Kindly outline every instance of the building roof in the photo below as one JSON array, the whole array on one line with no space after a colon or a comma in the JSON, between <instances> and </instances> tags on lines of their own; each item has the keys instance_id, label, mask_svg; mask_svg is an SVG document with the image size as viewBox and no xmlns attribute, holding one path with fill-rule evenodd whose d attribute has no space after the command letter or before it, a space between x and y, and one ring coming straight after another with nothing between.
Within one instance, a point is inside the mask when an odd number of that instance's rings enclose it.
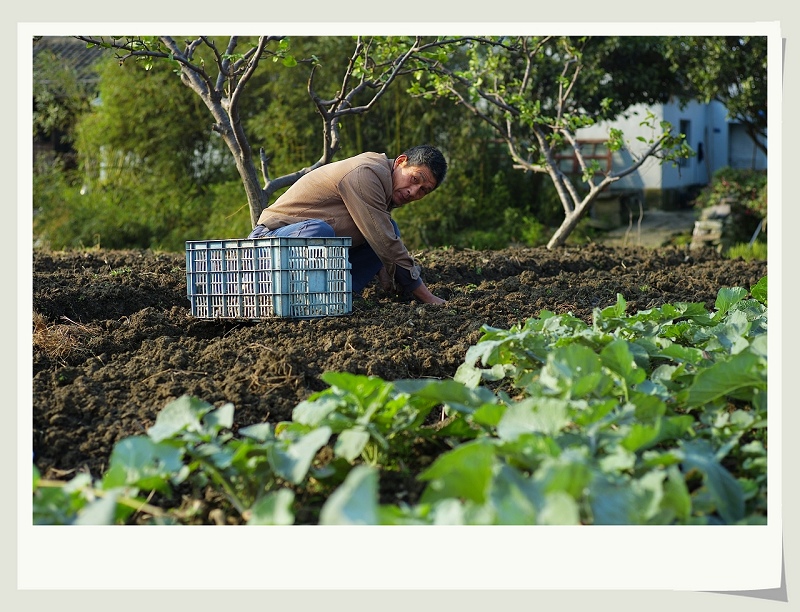
<instances>
[{"instance_id":1,"label":"building roof","mask_svg":"<svg viewBox=\"0 0 800 612\"><path fill-rule=\"evenodd\" d=\"M108 51L99 47L88 47L86 43L73 37L63 36L34 36L32 45L34 59L39 53L50 52L67 63L72 68L76 70L80 81L95 81L97 77L94 68L95 64L104 56L108 57Z\"/></svg>"}]
</instances>

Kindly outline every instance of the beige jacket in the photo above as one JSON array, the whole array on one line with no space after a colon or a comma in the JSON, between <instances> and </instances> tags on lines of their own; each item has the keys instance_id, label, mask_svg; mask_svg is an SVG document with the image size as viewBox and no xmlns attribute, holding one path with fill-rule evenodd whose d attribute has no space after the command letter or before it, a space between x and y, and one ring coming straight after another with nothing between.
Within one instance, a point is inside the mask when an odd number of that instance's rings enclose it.
<instances>
[{"instance_id":1,"label":"beige jacket","mask_svg":"<svg viewBox=\"0 0 800 612\"><path fill-rule=\"evenodd\" d=\"M392 279L397 265L409 271L413 279L419 278L420 270L403 243L396 235L391 220L392 173L393 161L384 154L369 152L319 167L300 178L270 206L263 211L257 223L273 229L310 219L325 220L334 230L337 237L351 236L353 248L368 242L384 265Z\"/></svg>"}]
</instances>

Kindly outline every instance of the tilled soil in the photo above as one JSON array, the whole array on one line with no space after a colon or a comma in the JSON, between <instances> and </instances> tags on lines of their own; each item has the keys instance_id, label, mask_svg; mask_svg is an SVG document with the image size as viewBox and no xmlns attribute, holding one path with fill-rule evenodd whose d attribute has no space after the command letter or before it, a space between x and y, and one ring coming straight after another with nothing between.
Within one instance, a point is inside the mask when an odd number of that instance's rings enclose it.
<instances>
[{"instance_id":1,"label":"tilled soil","mask_svg":"<svg viewBox=\"0 0 800 612\"><path fill-rule=\"evenodd\" d=\"M113 445L122 438L145 433L165 404L186 393L218 406L229 401L235 406L235 428L262 422L288 421L296 404L326 386L319 376L326 371L345 371L388 379L452 377L469 347L480 339L483 324L506 329L545 310L572 314L590 323L593 309L614 305L618 292L627 300L629 314L673 302L702 302L711 311L720 287L750 287L767 273L767 263L723 259L716 251L679 248L612 247L595 244L551 250L543 248L509 248L501 251L439 250L416 253L429 288L449 301L443 306L424 305L384 293L372 285L354 301L351 315L298 320L277 318L259 321L203 320L192 317L186 293L185 255L141 251L119 251L33 252L33 461L45 477L65 479L83 470L98 478L106 470Z\"/></svg>"}]
</instances>

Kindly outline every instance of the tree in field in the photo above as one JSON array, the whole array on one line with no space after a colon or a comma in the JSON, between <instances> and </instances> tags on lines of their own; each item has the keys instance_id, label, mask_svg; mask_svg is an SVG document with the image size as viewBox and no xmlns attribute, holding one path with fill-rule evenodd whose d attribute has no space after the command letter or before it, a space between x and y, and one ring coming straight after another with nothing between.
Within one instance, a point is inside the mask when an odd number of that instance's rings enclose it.
<instances>
[{"instance_id":1,"label":"tree in field","mask_svg":"<svg viewBox=\"0 0 800 612\"><path fill-rule=\"evenodd\" d=\"M33 37L33 100L32 133L34 145L33 166L33 228L38 240L42 243L41 229L48 219L50 208L63 210L65 206L65 192L78 193L80 177L76 170L77 158L74 152L75 126L81 116L89 110L95 84L50 49L35 46L41 37Z\"/></svg>"},{"instance_id":2,"label":"tree in field","mask_svg":"<svg viewBox=\"0 0 800 612\"><path fill-rule=\"evenodd\" d=\"M74 140L74 127L78 117L89 110L95 84L87 79L80 79L81 75L60 58L51 50L34 52L33 63L33 137L45 141L50 141L56 154L68 152Z\"/></svg>"},{"instance_id":3,"label":"tree in field","mask_svg":"<svg viewBox=\"0 0 800 612\"><path fill-rule=\"evenodd\" d=\"M546 245L551 248L563 245L600 193L613 183L635 171L650 157L669 162L691 154L682 134L674 134L671 126L650 116L644 122L652 128L652 136L644 141L642 150L632 152L632 164L614 172L586 160L575 134L579 129L605 119L612 119L636 102L664 101L670 92L670 71L664 61L652 63L662 55L658 40L573 37L470 37L458 40L439 40L438 53L419 53L420 78L412 93L423 96L443 96L453 100L487 123L504 143L517 169L547 175L554 186L564 210L564 220ZM559 167L558 154L566 150L573 150L583 172L580 177L570 177ZM613 152L627 146L622 133L612 128L606 144ZM637 64L647 68L635 74Z\"/></svg>"},{"instance_id":4,"label":"tree in field","mask_svg":"<svg viewBox=\"0 0 800 612\"><path fill-rule=\"evenodd\" d=\"M683 99L694 98L704 102L716 100L725 105L729 118L742 124L755 144L763 153L767 153L767 36L705 36L697 37L674 38L665 48L665 56L669 59L680 78L684 89L680 94Z\"/></svg>"},{"instance_id":5,"label":"tree in field","mask_svg":"<svg viewBox=\"0 0 800 612\"><path fill-rule=\"evenodd\" d=\"M395 79L406 70L406 62L415 51L419 38L406 44L388 43L382 46L382 62L373 58L373 40L355 37L352 52L337 90L326 97L315 88L315 74L318 68L317 57L298 61L291 53L288 38L281 36L260 36L256 40L234 36L224 42L212 37L198 37L180 42L172 37L101 37L77 36L88 44L113 49L120 63L132 60L144 62L150 66L155 60L173 62L182 82L198 95L213 118L212 129L219 134L232 155L247 197L253 226L275 192L292 184L304 174L331 161L341 145L339 137L340 122L346 117L364 114L375 106ZM270 177L269 158L262 147L259 155L260 173L244 126L243 109L246 88L259 68L272 62L280 62L288 68L304 62L310 66L307 83L307 91L321 120L322 146L318 159L306 167L274 178Z\"/></svg>"},{"instance_id":6,"label":"tree in field","mask_svg":"<svg viewBox=\"0 0 800 612\"><path fill-rule=\"evenodd\" d=\"M101 102L80 118L76 125L75 149L80 166L81 192L62 203L49 201L40 231L48 241L57 245L102 245L108 248L142 247L175 250L181 249L187 237L196 236L215 220L213 206L219 203L214 185L237 178L234 165L221 140L208 129L208 113L200 99L181 83L165 62L146 70L134 65L119 66L111 55L101 51L103 58L94 65L98 80L96 96ZM71 220L65 227L55 223L63 210L65 222Z\"/></svg>"}]
</instances>

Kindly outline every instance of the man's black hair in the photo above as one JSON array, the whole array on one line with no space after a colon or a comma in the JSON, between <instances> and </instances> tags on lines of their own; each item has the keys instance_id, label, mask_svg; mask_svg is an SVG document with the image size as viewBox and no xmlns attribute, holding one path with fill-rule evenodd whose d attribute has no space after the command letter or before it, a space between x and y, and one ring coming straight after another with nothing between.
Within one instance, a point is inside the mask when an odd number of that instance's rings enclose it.
<instances>
[{"instance_id":1,"label":"man's black hair","mask_svg":"<svg viewBox=\"0 0 800 612\"><path fill-rule=\"evenodd\" d=\"M410 166L426 166L432 172L437 188L443 181L447 171L447 162L439 149L431 145L424 144L416 146L409 149L403 153L407 158L407 164Z\"/></svg>"}]
</instances>

